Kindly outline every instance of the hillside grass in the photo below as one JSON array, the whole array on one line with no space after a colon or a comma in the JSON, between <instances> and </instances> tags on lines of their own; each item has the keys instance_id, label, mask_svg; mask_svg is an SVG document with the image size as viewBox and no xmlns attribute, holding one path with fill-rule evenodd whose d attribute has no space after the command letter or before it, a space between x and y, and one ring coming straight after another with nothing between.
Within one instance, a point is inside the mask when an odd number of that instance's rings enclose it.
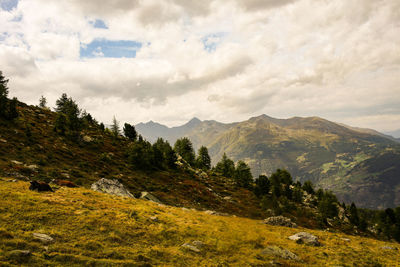
<instances>
[{"instance_id":1,"label":"hillside grass","mask_svg":"<svg viewBox=\"0 0 400 267\"><path fill-rule=\"evenodd\" d=\"M400 266L399 244L379 241L372 239L329 232L264 225L260 221L238 217L208 215L203 212L162 205L142 200L117 197L99 193L83 188L59 188L55 193L39 193L28 190L29 183L20 181L12 182L4 178L0 178L0 266L14 265L19 266L57 266L61 265L74 266L86 265L93 266L268 266L272 261L286 266ZM296 243L287 239L291 235L301 231L306 231L318 236L323 247L312 247ZM275 256L260 255L262 249L271 245L285 248L298 255L301 261L285 260ZM46 233L55 239L54 243L46 245L32 239L32 233ZM196 241L202 241L205 245L198 254L180 246L186 242ZM26 260L13 258L10 252L17 249L24 249L32 251L32 256ZM383 245L398 249L396 250L382 249ZM150 219L156 215L157 220Z\"/></svg>"}]
</instances>

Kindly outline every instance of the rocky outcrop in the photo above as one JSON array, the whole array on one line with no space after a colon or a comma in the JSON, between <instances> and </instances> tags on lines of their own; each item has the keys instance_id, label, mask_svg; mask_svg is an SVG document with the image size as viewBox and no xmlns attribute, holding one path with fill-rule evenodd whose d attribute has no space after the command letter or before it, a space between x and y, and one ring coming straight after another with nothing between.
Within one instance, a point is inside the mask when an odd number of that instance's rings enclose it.
<instances>
[{"instance_id":1,"label":"rocky outcrop","mask_svg":"<svg viewBox=\"0 0 400 267\"><path fill-rule=\"evenodd\" d=\"M291 219L283 216L277 216L273 217L270 217L264 220L263 223L276 226L282 226L294 228L297 228L297 224L291 221Z\"/></svg>"},{"instance_id":2,"label":"rocky outcrop","mask_svg":"<svg viewBox=\"0 0 400 267\"><path fill-rule=\"evenodd\" d=\"M125 197L134 198L134 197L118 180L114 179L107 179L103 178L99 180L96 183L92 184L91 189L98 192L105 193L112 195L120 196Z\"/></svg>"},{"instance_id":3,"label":"rocky outcrop","mask_svg":"<svg viewBox=\"0 0 400 267\"><path fill-rule=\"evenodd\" d=\"M296 243L300 244L304 244L314 246L319 246L321 245L319 241L318 242L318 237L306 232L300 232L296 234L289 237L290 240L296 241Z\"/></svg>"}]
</instances>

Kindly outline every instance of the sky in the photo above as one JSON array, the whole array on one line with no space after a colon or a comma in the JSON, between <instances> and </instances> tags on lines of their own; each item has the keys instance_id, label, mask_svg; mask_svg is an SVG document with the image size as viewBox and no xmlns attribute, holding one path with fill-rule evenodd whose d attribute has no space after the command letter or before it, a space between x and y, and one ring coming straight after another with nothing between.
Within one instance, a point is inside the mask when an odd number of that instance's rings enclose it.
<instances>
[{"instance_id":1,"label":"sky","mask_svg":"<svg viewBox=\"0 0 400 267\"><path fill-rule=\"evenodd\" d=\"M400 0L207 0L116 0L110 1L84 0L0 0L0 69L9 80L10 95L29 104L37 104L41 95L46 97L51 108L62 93L67 93L99 121L110 123L114 114L119 121L135 124L152 120L171 126L182 124L194 117L225 122L240 121L263 114L279 118L317 116L354 126L371 128L385 132L400 129Z\"/></svg>"}]
</instances>

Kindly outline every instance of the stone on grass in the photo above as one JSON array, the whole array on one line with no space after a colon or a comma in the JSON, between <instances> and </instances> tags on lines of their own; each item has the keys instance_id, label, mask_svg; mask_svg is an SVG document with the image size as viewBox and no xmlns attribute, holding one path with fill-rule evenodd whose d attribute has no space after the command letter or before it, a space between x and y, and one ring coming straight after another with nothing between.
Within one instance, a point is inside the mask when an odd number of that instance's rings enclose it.
<instances>
[{"instance_id":1,"label":"stone on grass","mask_svg":"<svg viewBox=\"0 0 400 267\"><path fill-rule=\"evenodd\" d=\"M282 226L294 228L297 228L297 224L291 221L291 219L283 216L273 216L275 217L270 217L264 220L263 222L266 224L277 226Z\"/></svg>"},{"instance_id":2,"label":"stone on grass","mask_svg":"<svg viewBox=\"0 0 400 267\"><path fill-rule=\"evenodd\" d=\"M118 180L114 179L107 179L103 178L92 184L91 189L98 192L105 193L112 195L120 196L125 197L134 198L134 197Z\"/></svg>"},{"instance_id":3,"label":"stone on grass","mask_svg":"<svg viewBox=\"0 0 400 267\"><path fill-rule=\"evenodd\" d=\"M141 192L140 199L142 199L154 202L159 204L163 204L160 200L153 195L147 192Z\"/></svg>"},{"instance_id":4,"label":"stone on grass","mask_svg":"<svg viewBox=\"0 0 400 267\"><path fill-rule=\"evenodd\" d=\"M318 237L306 232L299 232L294 235L290 236L289 239L295 241L299 244L303 244L315 246L319 246L321 245L319 241L318 242Z\"/></svg>"},{"instance_id":5,"label":"stone on grass","mask_svg":"<svg viewBox=\"0 0 400 267\"><path fill-rule=\"evenodd\" d=\"M197 241L197 240L190 243L185 243L181 246L191 251L196 252L200 252L200 248L204 246L204 243L201 241Z\"/></svg>"},{"instance_id":6,"label":"stone on grass","mask_svg":"<svg viewBox=\"0 0 400 267\"><path fill-rule=\"evenodd\" d=\"M298 261L299 259L297 255L286 249L275 246L269 246L261 251L261 255L270 255L277 256L281 258L290 260L294 260Z\"/></svg>"},{"instance_id":7,"label":"stone on grass","mask_svg":"<svg viewBox=\"0 0 400 267\"><path fill-rule=\"evenodd\" d=\"M51 243L55 240L50 236L45 234L37 233L33 233L33 236L35 240L38 240L42 242L43 243Z\"/></svg>"}]
</instances>

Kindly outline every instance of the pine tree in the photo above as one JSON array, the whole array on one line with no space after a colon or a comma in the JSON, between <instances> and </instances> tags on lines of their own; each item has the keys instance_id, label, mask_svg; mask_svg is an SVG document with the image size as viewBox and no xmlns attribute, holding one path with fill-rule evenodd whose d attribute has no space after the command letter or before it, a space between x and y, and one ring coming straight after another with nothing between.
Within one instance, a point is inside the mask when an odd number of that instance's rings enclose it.
<instances>
[{"instance_id":1,"label":"pine tree","mask_svg":"<svg viewBox=\"0 0 400 267\"><path fill-rule=\"evenodd\" d=\"M198 151L198 155L196 161L196 166L201 169L206 170L210 170L211 168L211 159L209 155L208 150L205 146L202 146Z\"/></svg>"},{"instance_id":2,"label":"pine tree","mask_svg":"<svg viewBox=\"0 0 400 267\"><path fill-rule=\"evenodd\" d=\"M358 211L355 204L354 205L354 201L349 208L350 215L349 219L352 224L356 226L358 226L360 222L359 215L358 216Z\"/></svg>"},{"instance_id":3,"label":"pine tree","mask_svg":"<svg viewBox=\"0 0 400 267\"><path fill-rule=\"evenodd\" d=\"M192 143L187 137L183 137L185 138L178 139L175 144L174 147L175 152L179 154L189 165L194 166L195 162L195 154Z\"/></svg>"},{"instance_id":4,"label":"pine tree","mask_svg":"<svg viewBox=\"0 0 400 267\"><path fill-rule=\"evenodd\" d=\"M5 117L7 113L7 108L8 98L7 100L8 94L8 89L7 85L9 80L4 77L1 71L0 72L0 117Z\"/></svg>"},{"instance_id":5,"label":"pine tree","mask_svg":"<svg viewBox=\"0 0 400 267\"><path fill-rule=\"evenodd\" d=\"M39 100L39 107L44 108L46 108L47 103L47 99L42 95L40 99Z\"/></svg>"},{"instance_id":6,"label":"pine tree","mask_svg":"<svg viewBox=\"0 0 400 267\"><path fill-rule=\"evenodd\" d=\"M215 171L220 173L221 174L226 177L233 178L233 176L235 172L235 166L233 161L227 157L226 153L224 153L222 158L220 162L218 162L214 169Z\"/></svg>"},{"instance_id":7,"label":"pine tree","mask_svg":"<svg viewBox=\"0 0 400 267\"><path fill-rule=\"evenodd\" d=\"M17 98L14 97L10 102L9 100L9 105L7 115L7 119L12 120L18 117L19 115L17 109L17 105L18 101Z\"/></svg>"},{"instance_id":8,"label":"pine tree","mask_svg":"<svg viewBox=\"0 0 400 267\"><path fill-rule=\"evenodd\" d=\"M255 179L255 185L254 192L258 197L268 195L270 190L270 182L267 176L265 175L259 175L259 177Z\"/></svg>"},{"instance_id":9,"label":"pine tree","mask_svg":"<svg viewBox=\"0 0 400 267\"><path fill-rule=\"evenodd\" d=\"M253 181L253 178L251 173L250 168L244 161L238 161L234 173L234 178L237 184L242 187L247 188L249 188L251 185Z\"/></svg>"},{"instance_id":10,"label":"pine tree","mask_svg":"<svg viewBox=\"0 0 400 267\"><path fill-rule=\"evenodd\" d=\"M111 130L115 138L117 138L119 136L120 132L119 122L117 120L115 116L113 118L113 122L111 128Z\"/></svg>"},{"instance_id":11,"label":"pine tree","mask_svg":"<svg viewBox=\"0 0 400 267\"><path fill-rule=\"evenodd\" d=\"M127 123L125 123L124 126L123 131L125 136L131 141L135 141L137 137L137 133L134 126Z\"/></svg>"}]
</instances>

